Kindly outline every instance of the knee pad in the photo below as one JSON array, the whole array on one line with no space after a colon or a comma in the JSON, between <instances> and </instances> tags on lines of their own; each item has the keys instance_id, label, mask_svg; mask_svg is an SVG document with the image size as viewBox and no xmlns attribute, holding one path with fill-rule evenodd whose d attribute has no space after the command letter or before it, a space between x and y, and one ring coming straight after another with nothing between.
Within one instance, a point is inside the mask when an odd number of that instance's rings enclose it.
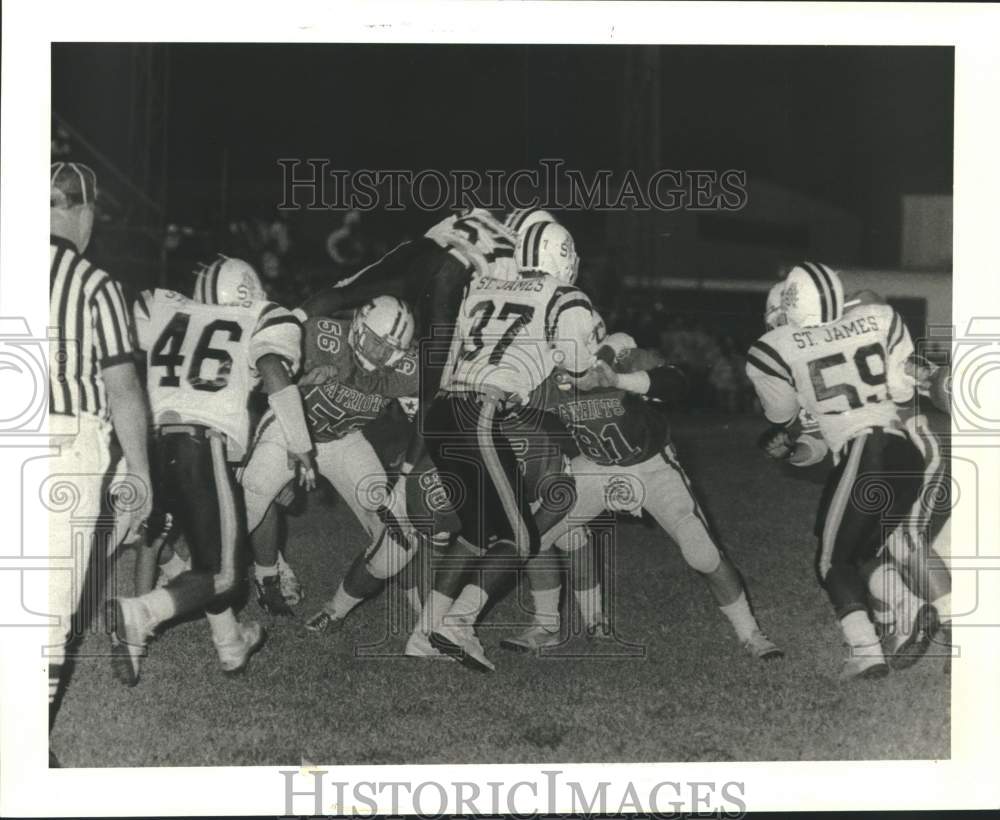
<instances>
[{"instance_id":1,"label":"knee pad","mask_svg":"<svg viewBox=\"0 0 1000 820\"><path fill-rule=\"evenodd\" d=\"M721 554L700 518L692 512L682 518L674 527L675 537L681 550L683 558L690 567L698 572L706 574L714 572L719 566L721 562Z\"/></svg>"},{"instance_id":2,"label":"knee pad","mask_svg":"<svg viewBox=\"0 0 1000 820\"><path fill-rule=\"evenodd\" d=\"M571 529L554 541L554 546L559 550L565 553L574 553L589 543L589 531L587 527L572 527Z\"/></svg>"},{"instance_id":3,"label":"knee pad","mask_svg":"<svg viewBox=\"0 0 1000 820\"><path fill-rule=\"evenodd\" d=\"M407 549L393 536L387 533L381 540L381 544L368 557L366 561L366 567L373 577L382 580L386 580L393 577L403 570L413 558L414 550Z\"/></svg>"}]
</instances>

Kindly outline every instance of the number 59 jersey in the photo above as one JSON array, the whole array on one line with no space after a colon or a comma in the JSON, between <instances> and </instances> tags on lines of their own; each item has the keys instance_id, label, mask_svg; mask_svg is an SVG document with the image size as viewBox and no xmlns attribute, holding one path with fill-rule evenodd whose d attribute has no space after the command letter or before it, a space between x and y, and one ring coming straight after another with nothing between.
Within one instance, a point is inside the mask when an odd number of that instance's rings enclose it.
<instances>
[{"instance_id":1,"label":"number 59 jersey","mask_svg":"<svg viewBox=\"0 0 1000 820\"><path fill-rule=\"evenodd\" d=\"M596 347L592 306L588 297L580 290L552 276L526 276L511 280L485 277L474 280L469 286L459 312L449 389L484 392L488 388L519 396L524 402L558 365L574 375L581 375L595 363Z\"/></svg>"},{"instance_id":2,"label":"number 59 jersey","mask_svg":"<svg viewBox=\"0 0 1000 820\"><path fill-rule=\"evenodd\" d=\"M847 441L863 430L873 427L901 428L896 403L910 402L914 392L914 380L905 373L905 362L913 354L913 343L903 320L890 305L874 304L852 308L838 321L812 327L780 326L768 332L752 345L747 355L747 374L753 383L768 420L777 423L787 423L803 409L815 417L823 436L833 453L839 451Z\"/></svg>"},{"instance_id":3,"label":"number 59 jersey","mask_svg":"<svg viewBox=\"0 0 1000 820\"><path fill-rule=\"evenodd\" d=\"M254 301L231 305L213 305L197 302L173 291L159 289L140 294L134 309L139 346L147 353L147 384L154 424L193 423L205 425L224 433L229 439L231 457L240 458L247 448L249 434L248 397L259 381L255 363L265 354L274 354L282 358L291 375L298 371L301 355L301 328L297 320L285 309L267 301Z\"/></svg>"}]
</instances>

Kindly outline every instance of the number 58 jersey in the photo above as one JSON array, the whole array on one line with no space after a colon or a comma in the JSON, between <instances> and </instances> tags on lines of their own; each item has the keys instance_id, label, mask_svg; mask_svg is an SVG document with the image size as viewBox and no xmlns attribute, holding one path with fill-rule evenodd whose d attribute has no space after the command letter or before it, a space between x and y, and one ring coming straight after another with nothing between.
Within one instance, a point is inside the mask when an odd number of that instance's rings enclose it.
<instances>
[{"instance_id":1,"label":"number 58 jersey","mask_svg":"<svg viewBox=\"0 0 1000 820\"><path fill-rule=\"evenodd\" d=\"M173 291L158 289L140 294L134 309L139 346L147 353L147 384L154 424L193 423L209 426L225 434L229 440L231 457L238 458L246 451L249 434L248 397L259 381L255 363L265 354L274 354L283 359L290 375L298 371L301 355L301 328L297 320L284 308L266 301L252 301L231 305L202 304Z\"/></svg>"},{"instance_id":2,"label":"number 58 jersey","mask_svg":"<svg viewBox=\"0 0 1000 820\"><path fill-rule=\"evenodd\" d=\"M914 380L905 373L905 362L913 354L913 343L903 320L890 305L874 304L852 308L838 321L811 327L780 326L768 332L752 345L747 355L747 374L753 383L768 420L777 423L789 423L803 408L815 417L824 438L833 452L839 451L850 438L870 427L901 428L896 403L910 402L914 392Z\"/></svg>"}]
</instances>

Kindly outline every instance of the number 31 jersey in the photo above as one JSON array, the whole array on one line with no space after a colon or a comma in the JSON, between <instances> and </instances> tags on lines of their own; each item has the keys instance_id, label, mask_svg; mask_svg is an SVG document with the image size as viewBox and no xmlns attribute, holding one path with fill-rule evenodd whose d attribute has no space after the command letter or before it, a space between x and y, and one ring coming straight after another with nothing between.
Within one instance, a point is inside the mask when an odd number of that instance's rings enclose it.
<instances>
[{"instance_id":1,"label":"number 31 jersey","mask_svg":"<svg viewBox=\"0 0 1000 820\"><path fill-rule=\"evenodd\" d=\"M134 310L139 345L147 354L147 384L154 424L193 423L209 426L225 434L229 439L231 457L239 458L246 450L249 433L248 397L259 381L255 363L267 353L282 357L291 375L299 368L302 332L298 321L284 308L266 301L255 301L232 305L213 305L196 302L171 290L144 291L136 302Z\"/></svg>"},{"instance_id":2,"label":"number 31 jersey","mask_svg":"<svg viewBox=\"0 0 1000 820\"><path fill-rule=\"evenodd\" d=\"M833 452L839 451L847 441L863 430L873 427L901 428L896 403L907 403L913 398L914 382L905 372L905 362L913 353L912 340L902 319L890 305L874 304L852 308L838 321L806 328L784 325L770 331L753 344L747 354L747 374L753 383L767 418L774 423L787 423L803 408L816 418L822 435Z\"/></svg>"}]
</instances>

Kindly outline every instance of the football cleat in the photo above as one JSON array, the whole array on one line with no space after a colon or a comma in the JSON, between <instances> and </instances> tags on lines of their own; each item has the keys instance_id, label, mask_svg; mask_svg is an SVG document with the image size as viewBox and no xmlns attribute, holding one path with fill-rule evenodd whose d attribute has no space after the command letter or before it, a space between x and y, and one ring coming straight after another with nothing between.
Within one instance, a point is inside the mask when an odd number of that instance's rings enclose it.
<instances>
[{"instance_id":1,"label":"football cleat","mask_svg":"<svg viewBox=\"0 0 1000 820\"><path fill-rule=\"evenodd\" d=\"M784 657L784 652L775 644L759 629L755 629L747 640L743 643L743 647L746 652L752 656L764 661L768 661L778 659Z\"/></svg>"},{"instance_id":2,"label":"football cleat","mask_svg":"<svg viewBox=\"0 0 1000 820\"><path fill-rule=\"evenodd\" d=\"M146 645L152 634L155 623L145 604L136 599L124 598L115 598L107 601L105 612L106 622L111 641L111 666L114 677L119 681L130 687L134 686L139 682L141 661L147 652Z\"/></svg>"},{"instance_id":3,"label":"football cleat","mask_svg":"<svg viewBox=\"0 0 1000 820\"><path fill-rule=\"evenodd\" d=\"M561 644L559 629L553 631L549 628L536 623L520 635L512 638L505 638L500 641L500 648L516 652L536 654L546 647Z\"/></svg>"},{"instance_id":4,"label":"football cleat","mask_svg":"<svg viewBox=\"0 0 1000 820\"><path fill-rule=\"evenodd\" d=\"M860 678L867 679L878 679L886 677L889 673L889 668L880 652L875 652L870 654L853 654L846 659L839 675L841 681L847 681Z\"/></svg>"},{"instance_id":5,"label":"football cleat","mask_svg":"<svg viewBox=\"0 0 1000 820\"><path fill-rule=\"evenodd\" d=\"M901 670L911 667L925 654L940 626L939 616L935 607L930 604L924 604L918 609L907 630L898 629L887 637L883 644L883 648L890 667L894 670Z\"/></svg>"},{"instance_id":6,"label":"football cleat","mask_svg":"<svg viewBox=\"0 0 1000 820\"><path fill-rule=\"evenodd\" d=\"M404 650L404 654L408 657L436 658L454 660L455 658L444 654L431 645L428 634L424 632L418 627L410 635Z\"/></svg>"},{"instance_id":7,"label":"football cleat","mask_svg":"<svg viewBox=\"0 0 1000 820\"><path fill-rule=\"evenodd\" d=\"M245 670L252 655L260 649L264 642L266 632L259 623L252 622L239 625L240 635L235 641L215 645L223 672L228 676L234 676L241 673Z\"/></svg>"},{"instance_id":8,"label":"football cleat","mask_svg":"<svg viewBox=\"0 0 1000 820\"><path fill-rule=\"evenodd\" d=\"M299 604L305 596L304 587L298 580L292 568L285 560L280 551L277 559L278 575L280 582L281 593L286 603L290 606L294 606Z\"/></svg>"},{"instance_id":9,"label":"football cleat","mask_svg":"<svg viewBox=\"0 0 1000 820\"><path fill-rule=\"evenodd\" d=\"M304 624L305 628L310 631L318 633L330 633L338 631L344 625L344 619L336 617L333 613L324 608L319 611L307 619Z\"/></svg>"},{"instance_id":10,"label":"football cleat","mask_svg":"<svg viewBox=\"0 0 1000 820\"><path fill-rule=\"evenodd\" d=\"M442 625L430 633L429 640L431 646L444 654L454 658L468 668L480 672L495 672L495 666L486 656L482 646L475 634L472 626Z\"/></svg>"},{"instance_id":11,"label":"football cleat","mask_svg":"<svg viewBox=\"0 0 1000 820\"><path fill-rule=\"evenodd\" d=\"M289 606L281 591L279 575L274 575L261 578L255 577L254 582L258 604L264 612L273 616L294 616L294 612Z\"/></svg>"}]
</instances>

